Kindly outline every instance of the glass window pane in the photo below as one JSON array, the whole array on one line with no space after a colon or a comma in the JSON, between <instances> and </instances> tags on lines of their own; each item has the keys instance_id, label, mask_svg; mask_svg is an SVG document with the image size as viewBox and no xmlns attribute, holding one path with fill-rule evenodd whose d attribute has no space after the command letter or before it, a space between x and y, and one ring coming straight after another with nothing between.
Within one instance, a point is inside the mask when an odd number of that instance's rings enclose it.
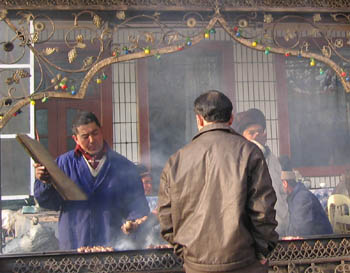
<instances>
[{"instance_id":1,"label":"glass window pane","mask_svg":"<svg viewBox=\"0 0 350 273\"><path fill-rule=\"evenodd\" d=\"M73 120L77 114L78 109L68 109L66 113L67 117L66 118L66 128L67 136L71 136L72 134L72 128L71 130L72 126Z\"/></svg>"},{"instance_id":2,"label":"glass window pane","mask_svg":"<svg viewBox=\"0 0 350 273\"><path fill-rule=\"evenodd\" d=\"M1 139L0 145L1 157L1 195L26 195L30 194L30 159L29 155L25 152L24 148L18 143L16 139Z\"/></svg>"},{"instance_id":3,"label":"glass window pane","mask_svg":"<svg viewBox=\"0 0 350 273\"><path fill-rule=\"evenodd\" d=\"M3 83L8 83L8 85L3 85L0 89L0 99L5 98L5 104L1 107L0 112L4 114L17 102L18 98L26 97L29 93L29 74L30 76L29 69L0 69L0 81ZM20 109L20 113L10 119L8 123L5 125L1 131L2 134L15 134L26 133L26 134L30 132L30 122L29 115L30 105L27 105Z\"/></svg>"},{"instance_id":4,"label":"glass window pane","mask_svg":"<svg viewBox=\"0 0 350 273\"><path fill-rule=\"evenodd\" d=\"M29 56L30 51L28 47L21 46L22 42L18 39L13 39L16 37L16 33L11 29L8 26L4 21L0 21L0 29L2 46L4 50L0 50L0 64L25 64L29 63ZM29 33L29 24L25 23L25 24L18 25L19 20L11 20L17 29L23 28L21 29Z\"/></svg>"},{"instance_id":5,"label":"glass window pane","mask_svg":"<svg viewBox=\"0 0 350 273\"><path fill-rule=\"evenodd\" d=\"M67 137L67 150L71 150L75 148L76 144L72 137Z\"/></svg>"},{"instance_id":6,"label":"glass window pane","mask_svg":"<svg viewBox=\"0 0 350 273\"><path fill-rule=\"evenodd\" d=\"M46 138L40 137L40 143L48 150L49 149L48 146L48 138Z\"/></svg>"},{"instance_id":7,"label":"glass window pane","mask_svg":"<svg viewBox=\"0 0 350 273\"><path fill-rule=\"evenodd\" d=\"M37 110L36 111L36 128L38 133L41 137L44 136L48 136L48 110L46 109L39 109Z\"/></svg>"}]
</instances>

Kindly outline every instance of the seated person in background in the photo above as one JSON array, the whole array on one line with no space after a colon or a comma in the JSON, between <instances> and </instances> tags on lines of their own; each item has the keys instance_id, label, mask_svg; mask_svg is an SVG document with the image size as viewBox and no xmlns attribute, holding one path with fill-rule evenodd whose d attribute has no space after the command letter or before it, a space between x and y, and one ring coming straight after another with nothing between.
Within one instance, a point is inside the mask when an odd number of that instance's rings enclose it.
<instances>
[{"instance_id":1,"label":"seated person in background","mask_svg":"<svg viewBox=\"0 0 350 273\"><path fill-rule=\"evenodd\" d=\"M135 239L138 243L140 248L161 248L172 247L168 243L161 238L160 229L160 225L158 220L157 211L157 206L152 207L152 201L156 201L158 197L154 196L154 197L150 196L152 193L152 176L149 170L146 166L142 164L138 164L137 168L142 181L145 193L147 199L150 203L149 204L150 208L153 209L147 219L139 228L136 233Z\"/></svg>"},{"instance_id":2,"label":"seated person in background","mask_svg":"<svg viewBox=\"0 0 350 273\"><path fill-rule=\"evenodd\" d=\"M333 230L325 211L317 197L300 182L296 182L296 177L294 172L290 166L289 159L288 157L281 157L280 160L282 168L281 179L284 191L288 194L287 198L289 214L289 224L287 232L287 236L302 236L319 235L332 234Z\"/></svg>"},{"instance_id":3,"label":"seated person in background","mask_svg":"<svg viewBox=\"0 0 350 273\"><path fill-rule=\"evenodd\" d=\"M131 223L135 220L145 219L149 213L149 208L136 166L125 157L110 149L104 139L100 124L96 116L90 112L79 112L74 121L72 128L73 138L76 143L76 148L58 157L55 161L65 174L73 180L87 195L88 199L83 201L76 201L64 200L52 185L52 179L45 167L39 164L34 164L36 179L34 189L34 195L40 206L50 209L60 211L58 229L60 249L75 249L90 246L114 246L115 241L126 236L120 232L127 234L131 231Z\"/></svg>"},{"instance_id":4,"label":"seated person in background","mask_svg":"<svg viewBox=\"0 0 350 273\"><path fill-rule=\"evenodd\" d=\"M152 177L148 169L145 165L141 164L138 164L137 167L139 174L141 178L141 180L143 184L144 191L146 196L148 196L152 194Z\"/></svg>"},{"instance_id":5,"label":"seated person in background","mask_svg":"<svg viewBox=\"0 0 350 273\"><path fill-rule=\"evenodd\" d=\"M333 194L343 194L347 196L350 196L350 170L346 170L346 172L341 175L340 181L332 193Z\"/></svg>"}]
</instances>

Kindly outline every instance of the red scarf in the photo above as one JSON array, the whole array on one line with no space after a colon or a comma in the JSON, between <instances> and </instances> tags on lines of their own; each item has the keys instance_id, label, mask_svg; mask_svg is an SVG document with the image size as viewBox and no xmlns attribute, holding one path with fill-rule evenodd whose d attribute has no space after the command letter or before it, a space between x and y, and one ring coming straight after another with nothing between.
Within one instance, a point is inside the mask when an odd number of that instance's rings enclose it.
<instances>
[{"instance_id":1,"label":"red scarf","mask_svg":"<svg viewBox=\"0 0 350 273\"><path fill-rule=\"evenodd\" d=\"M94 169L96 169L99 163L107 151L107 145L104 143L103 149L98 153L95 155L91 155L82 149L80 145L76 144L76 146L74 150L74 152L76 156L80 156L83 155L85 159L89 162L90 166Z\"/></svg>"}]
</instances>

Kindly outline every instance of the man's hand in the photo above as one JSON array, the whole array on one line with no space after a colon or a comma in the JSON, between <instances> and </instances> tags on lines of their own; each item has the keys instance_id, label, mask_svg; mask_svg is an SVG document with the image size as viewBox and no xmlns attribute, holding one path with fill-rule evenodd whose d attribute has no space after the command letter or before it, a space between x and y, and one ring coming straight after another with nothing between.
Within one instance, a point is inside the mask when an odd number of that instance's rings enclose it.
<instances>
[{"instance_id":1,"label":"man's hand","mask_svg":"<svg viewBox=\"0 0 350 273\"><path fill-rule=\"evenodd\" d=\"M259 253L258 252L257 257L259 261L262 265L267 265L268 261L268 260L263 254Z\"/></svg>"},{"instance_id":2,"label":"man's hand","mask_svg":"<svg viewBox=\"0 0 350 273\"><path fill-rule=\"evenodd\" d=\"M268 259L264 258L262 259L260 259L259 262L263 265L267 265Z\"/></svg>"},{"instance_id":3,"label":"man's hand","mask_svg":"<svg viewBox=\"0 0 350 273\"><path fill-rule=\"evenodd\" d=\"M39 163L34 163L33 165L35 169L35 178L41 181L46 184L52 183L51 182L51 177L47 170L44 166Z\"/></svg>"},{"instance_id":4,"label":"man's hand","mask_svg":"<svg viewBox=\"0 0 350 273\"><path fill-rule=\"evenodd\" d=\"M121 229L123 232L123 233L127 235L135 231L138 227L140 225L147 220L147 216L144 216L144 217L134 220L136 221L131 221L129 220L124 223L121 227Z\"/></svg>"},{"instance_id":5,"label":"man's hand","mask_svg":"<svg viewBox=\"0 0 350 273\"><path fill-rule=\"evenodd\" d=\"M137 223L136 225L136 222L131 221L126 221L121 227L121 231L122 229L123 233L127 235L131 233L137 229L138 225Z\"/></svg>"}]
</instances>

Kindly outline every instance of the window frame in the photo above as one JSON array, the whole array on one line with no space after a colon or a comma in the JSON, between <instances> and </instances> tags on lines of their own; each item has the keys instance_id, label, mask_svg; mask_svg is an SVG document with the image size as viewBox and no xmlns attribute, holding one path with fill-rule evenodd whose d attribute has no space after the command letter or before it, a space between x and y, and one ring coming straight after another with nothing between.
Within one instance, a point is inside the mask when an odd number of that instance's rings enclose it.
<instances>
[{"instance_id":1,"label":"window frame","mask_svg":"<svg viewBox=\"0 0 350 273\"><path fill-rule=\"evenodd\" d=\"M29 69L31 77L29 79L29 93L32 94L34 93L34 55L32 51L29 51L29 63L25 64L0 64L0 69ZM35 111L34 107L30 105L29 116L29 121L30 123L28 136L34 139L35 133L35 119L34 115ZM35 179L34 176L35 174L33 165L34 161L30 158L30 179L29 184L30 182L30 188L29 195L33 195L34 191L34 183ZM28 197L28 195L1 195L1 200L16 200L23 199ZM2 134L0 130L0 141L3 139L15 139L17 134ZM34 27L32 19L29 23L29 29L30 33L34 33Z\"/></svg>"}]
</instances>

